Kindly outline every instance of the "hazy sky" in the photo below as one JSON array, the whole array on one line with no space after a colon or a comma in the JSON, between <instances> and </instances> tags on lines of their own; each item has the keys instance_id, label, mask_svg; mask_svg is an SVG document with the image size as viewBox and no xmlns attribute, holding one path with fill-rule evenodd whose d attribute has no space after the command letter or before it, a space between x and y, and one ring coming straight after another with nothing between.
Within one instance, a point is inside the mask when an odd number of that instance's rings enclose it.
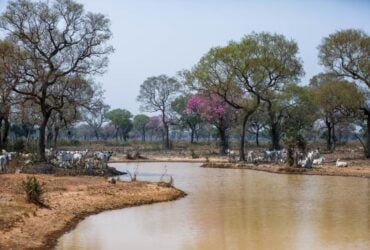
<instances>
[{"instance_id":1,"label":"hazy sky","mask_svg":"<svg viewBox=\"0 0 370 250\"><path fill-rule=\"evenodd\" d=\"M113 108L125 108L134 113L139 113L139 105L136 101L140 85L147 77L165 74L172 76L179 70L191 68L208 49L214 46L226 45L229 40L239 40L244 35L254 31L259 32L264 31L280 33L297 41L304 64L305 76L302 80L303 85L313 76L324 69L318 64L317 53L317 48L323 37L340 29L359 28L370 34L370 0L336 0L308 1L293 0L289 1L257 0L144 0L77 0L85 5L87 11L98 12L108 15L112 23L111 28L114 36L111 42L117 51L110 57L110 64L107 72L104 76L97 79L106 91L106 102ZM0 0L0 8L3 9L6 1Z\"/></svg>"}]
</instances>

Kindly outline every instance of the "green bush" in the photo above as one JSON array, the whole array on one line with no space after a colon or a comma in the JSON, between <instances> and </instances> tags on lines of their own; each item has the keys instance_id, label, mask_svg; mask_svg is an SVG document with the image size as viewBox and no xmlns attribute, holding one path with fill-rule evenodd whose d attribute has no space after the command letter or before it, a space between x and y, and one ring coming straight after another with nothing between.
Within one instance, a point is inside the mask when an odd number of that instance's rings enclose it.
<instances>
[{"instance_id":1,"label":"green bush","mask_svg":"<svg viewBox=\"0 0 370 250\"><path fill-rule=\"evenodd\" d=\"M195 153L193 149L190 150L192 159L196 159L199 158L199 155Z\"/></svg>"},{"instance_id":2,"label":"green bush","mask_svg":"<svg viewBox=\"0 0 370 250\"><path fill-rule=\"evenodd\" d=\"M22 181L22 187L26 194L27 199L31 202L38 205L43 205L43 197L42 197L45 191L45 183L40 183L36 177L34 176L27 176L27 179Z\"/></svg>"},{"instance_id":3,"label":"green bush","mask_svg":"<svg viewBox=\"0 0 370 250\"><path fill-rule=\"evenodd\" d=\"M62 146L79 146L81 144L80 141L75 139L69 140L68 140L63 139L59 141L58 144Z\"/></svg>"},{"instance_id":4,"label":"green bush","mask_svg":"<svg viewBox=\"0 0 370 250\"><path fill-rule=\"evenodd\" d=\"M13 149L13 151L19 152L23 152L25 148L25 143L23 139L18 139L14 140L12 147Z\"/></svg>"}]
</instances>

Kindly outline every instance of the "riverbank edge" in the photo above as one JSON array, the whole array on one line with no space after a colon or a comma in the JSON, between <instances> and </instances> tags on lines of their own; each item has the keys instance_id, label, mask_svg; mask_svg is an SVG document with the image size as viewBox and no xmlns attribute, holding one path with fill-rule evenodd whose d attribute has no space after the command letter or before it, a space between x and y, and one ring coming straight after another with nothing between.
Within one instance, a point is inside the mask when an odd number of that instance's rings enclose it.
<instances>
[{"instance_id":1,"label":"riverbank edge","mask_svg":"<svg viewBox=\"0 0 370 250\"><path fill-rule=\"evenodd\" d=\"M199 167L206 168L212 168L235 169L244 169L249 170L260 171L277 174L305 175L329 176L349 177L366 178L370 178L370 174L361 172L357 173L347 172L333 172L327 171L323 168L317 168L315 167L310 169L306 168L297 168L275 165L271 164L270 166L263 165L259 165L244 163L235 163L213 162L206 162Z\"/></svg>"},{"instance_id":2,"label":"riverbank edge","mask_svg":"<svg viewBox=\"0 0 370 250\"><path fill-rule=\"evenodd\" d=\"M175 195L168 199L164 200L155 200L155 198L151 200L146 201L142 201L132 204L126 204L118 203L113 205L113 207L105 208L96 208L96 210L88 212L82 211L74 216L71 220L67 221L64 227L53 232L47 235L45 245L39 248L35 248L36 250L39 249L41 250L46 249L54 249L57 245L58 241L60 237L76 228L79 223L83 220L89 216L98 214L104 212L108 211L124 209L125 208L134 207L153 204L158 203L169 202L177 200L187 196L187 193L181 190L174 187L170 187L178 192L178 195Z\"/></svg>"}]
</instances>

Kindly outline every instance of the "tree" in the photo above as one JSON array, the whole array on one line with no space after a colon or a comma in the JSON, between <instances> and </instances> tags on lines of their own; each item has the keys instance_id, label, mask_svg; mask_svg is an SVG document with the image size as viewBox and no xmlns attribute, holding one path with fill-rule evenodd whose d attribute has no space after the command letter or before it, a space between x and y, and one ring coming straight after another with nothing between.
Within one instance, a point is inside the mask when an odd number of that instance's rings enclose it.
<instances>
[{"instance_id":1,"label":"tree","mask_svg":"<svg viewBox=\"0 0 370 250\"><path fill-rule=\"evenodd\" d=\"M121 137L126 141L128 138L128 134L132 128L132 120L131 122L132 114L128 110L122 109L115 109L106 113L106 116L111 122L114 126L116 131L115 138L116 136L116 141L118 141L119 131L121 135Z\"/></svg>"},{"instance_id":2,"label":"tree","mask_svg":"<svg viewBox=\"0 0 370 250\"><path fill-rule=\"evenodd\" d=\"M319 47L319 60L328 70L334 72L336 75L344 77L349 77L357 81L357 82L365 84L370 89L370 36L361 30L351 29L336 32L323 39L323 41ZM362 109L367 117L367 141L364 149L366 157L370 159L370 109L369 105L364 105Z\"/></svg>"},{"instance_id":3,"label":"tree","mask_svg":"<svg viewBox=\"0 0 370 250\"><path fill-rule=\"evenodd\" d=\"M171 109L177 114L178 118L178 123L182 126L187 127L189 128L191 133L190 140L191 144L195 143L194 142L194 139L195 135L198 139L198 131L200 128L201 120L199 114L195 112L186 112L187 103L190 97L185 95L181 95L176 98L171 104Z\"/></svg>"},{"instance_id":4,"label":"tree","mask_svg":"<svg viewBox=\"0 0 370 250\"><path fill-rule=\"evenodd\" d=\"M150 119L147 115L143 114L138 114L140 115L136 115L133 120L133 125L134 129L135 129L140 132L142 137L142 141L145 142L146 138L146 133L147 127L150 121Z\"/></svg>"},{"instance_id":5,"label":"tree","mask_svg":"<svg viewBox=\"0 0 370 250\"><path fill-rule=\"evenodd\" d=\"M147 124L149 135L150 133L150 139L152 142L153 138L154 137L161 137L163 142L164 140L164 132L162 120L161 116L160 115L158 116L154 116L150 117L150 119L148 125Z\"/></svg>"},{"instance_id":6,"label":"tree","mask_svg":"<svg viewBox=\"0 0 370 250\"><path fill-rule=\"evenodd\" d=\"M186 113L200 116L200 118L216 127L218 132L218 135L220 139L220 154L222 155L226 154L226 150L228 149L228 131L235 122L237 117L235 110L229 105L220 97L214 94L208 95L207 94L201 95L199 94L191 96L188 100L185 111Z\"/></svg>"},{"instance_id":7,"label":"tree","mask_svg":"<svg viewBox=\"0 0 370 250\"><path fill-rule=\"evenodd\" d=\"M278 102L284 112L283 118L281 123L281 127L283 132L283 140L288 152L288 164L291 166L298 166L298 155L296 151L304 152L306 148L305 134L309 131L311 131L314 123L317 118L317 106L314 100L314 94L311 88L307 87L303 87L296 84L287 84L279 96L279 100Z\"/></svg>"},{"instance_id":8,"label":"tree","mask_svg":"<svg viewBox=\"0 0 370 250\"><path fill-rule=\"evenodd\" d=\"M357 88L355 84L344 79L338 80L337 76L331 79L330 77L326 77L323 82L317 82L319 83L315 89L314 87L314 99L318 107L320 116L324 120L327 130L327 149L331 150L335 148L335 143L336 139L335 134L335 127L338 123L342 122L351 117L355 117L363 104L364 96Z\"/></svg>"},{"instance_id":9,"label":"tree","mask_svg":"<svg viewBox=\"0 0 370 250\"><path fill-rule=\"evenodd\" d=\"M180 83L173 77L169 77L165 75L159 75L161 76L147 78L140 87L140 93L136 100L142 103L141 109L144 111L155 112L161 112L163 127L164 127L165 141L165 145L166 149L170 149L169 130L170 120L168 116L168 113L170 109L170 105L176 96L179 91L181 87Z\"/></svg>"},{"instance_id":10,"label":"tree","mask_svg":"<svg viewBox=\"0 0 370 250\"><path fill-rule=\"evenodd\" d=\"M251 134L255 135L255 138L256 146L259 146L259 140L261 132L265 129L266 129L266 119L267 121L266 113L263 109L259 109L253 114L249 120L247 128L247 131Z\"/></svg>"},{"instance_id":11,"label":"tree","mask_svg":"<svg viewBox=\"0 0 370 250\"><path fill-rule=\"evenodd\" d=\"M83 119L94 132L96 139L99 140L100 136L100 130L106 120L106 113L110 110L110 106L104 103L103 93L105 93L99 88L95 89L95 93L94 97L89 106L89 107L85 108L84 112Z\"/></svg>"},{"instance_id":12,"label":"tree","mask_svg":"<svg viewBox=\"0 0 370 250\"><path fill-rule=\"evenodd\" d=\"M0 148L6 145L8 138L8 134L10 126L9 118L11 113L11 108L16 102L17 97L12 89L15 83L13 79L9 77L8 71L6 65L12 64L16 64L16 60L20 55L16 49L13 43L9 40L0 41ZM4 125L2 126L3 121Z\"/></svg>"},{"instance_id":13,"label":"tree","mask_svg":"<svg viewBox=\"0 0 370 250\"><path fill-rule=\"evenodd\" d=\"M189 81L196 89L209 91L218 95L224 99L229 105L243 112L243 116L241 129L240 150L240 160L245 161L244 150L246 126L249 119L258 108L262 101L268 102L272 93L280 88L285 83L296 80L303 73L301 61L297 56L298 51L298 47L295 41L288 40L282 35L263 33L253 33L250 35L246 36L239 42L231 42L225 47L221 47L212 48L200 61L195 67L193 71L196 81Z\"/></svg>"},{"instance_id":14,"label":"tree","mask_svg":"<svg viewBox=\"0 0 370 250\"><path fill-rule=\"evenodd\" d=\"M86 13L82 5L72 0L35 1L27 0L9 1L7 7L0 19L0 28L7 32L8 36L23 53L23 58L15 70L10 65L6 68L12 73L17 82L13 89L17 93L26 96L40 106L42 118L39 128L39 138L38 149L41 159L45 160L45 130L50 117L53 111L63 108L65 99L70 97L71 89L67 89L67 85L71 85L71 80L81 79L85 76L102 73L107 64L107 55L113 52L113 47L106 45L111 36L109 28L109 21L103 14ZM57 105L49 105L48 98L60 99ZM53 92L57 88L64 90L63 94L59 91L56 97ZM74 92L78 87L78 82L75 82Z\"/></svg>"}]
</instances>

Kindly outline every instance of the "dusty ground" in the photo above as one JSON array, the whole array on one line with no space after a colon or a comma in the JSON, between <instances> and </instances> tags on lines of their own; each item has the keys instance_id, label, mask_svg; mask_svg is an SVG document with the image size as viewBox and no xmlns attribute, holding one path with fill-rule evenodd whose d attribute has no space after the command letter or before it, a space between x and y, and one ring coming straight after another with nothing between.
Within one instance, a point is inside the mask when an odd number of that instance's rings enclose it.
<instances>
[{"instance_id":1,"label":"dusty ground","mask_svg":"<svg viewBox=\"0 0 370 250\"><path fill-rule=\"evenodd\" d=\"M20 182L28 176L24 174L2 174L0 178L0 249L51 249L55 244L57 239L65 232L71 229L82 219L91 214L97 213L101 211L157 202L173 200L184 196L183 192L174 188L164 186L156 183L140 182L123 182L119 181L115 184L111 184L105 178L101 177L80 176L78 177L57 177L50 175L37 175L38 179L46 184L45 202L51 209L43 208L39 208L35 205L28 203L20 187Z\"/></svg>"}]
</instances>

